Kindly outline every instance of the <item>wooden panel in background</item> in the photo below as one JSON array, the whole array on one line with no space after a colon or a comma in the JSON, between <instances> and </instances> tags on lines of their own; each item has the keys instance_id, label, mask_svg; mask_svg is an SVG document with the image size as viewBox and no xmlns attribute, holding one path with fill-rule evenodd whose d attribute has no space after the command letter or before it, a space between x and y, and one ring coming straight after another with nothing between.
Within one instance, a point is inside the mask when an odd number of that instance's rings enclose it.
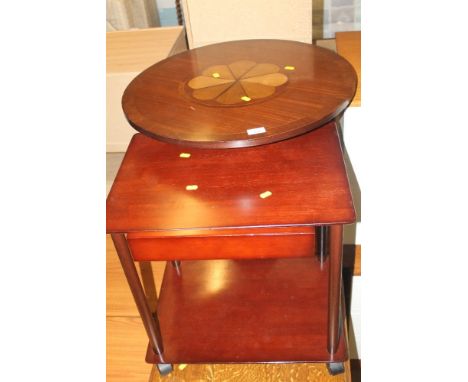
<instances>
[{"instance_id":1,"label":"wooden panel in background","mask_svg":"<svg viewBox=\"0 0 468 382\"><path fill-rule=\"evenodd\" d=\"M127 148L131 138L135 131L126 120L121 107L121 98L125 89L133 78L139 73L153 64L179 52L186 50L185 34L183 27L165 27L113 32L107 32L106 37L106 60L107 64L106 89L106 151L111 152L124 152Z\"/></svg>"},{"instance_id":2,"label":"wooden panel in background","mask_svg":"<svg viewBox=\"0 0 468 382\"><path fill-rule=\"evenodd\" d=\"M113 73L132 72L138 73L157 62L170 56L186 50L184 28L180 26L169 27L142 29L134 30L111 32L106 33L106 55L107 63L106 70L107 74Z\"/></svg>"},{"instance_id":3,"label":"wooden panel in background","mask_svg":"<svg viewBox=\"0 0 468 382\"><path fill-rule=\"evenodd\" d=\"M344 244L343 253L343 267L346 268L351 269L354 276L361 276L361 245Z\"/></svg>"},{"instance_id":4,"label":"wooden panel in background","mask_svg":"<svg viewBox=\"0 0 468 382\"><path fill-rule=\"evenodd\" d=\"M337 32L335 36L336 38L336 49L338 54L342 56L349 61L354 68L357 74L358 78L358 83L355 95L351 103L351 106L361 106L361 31L355 31L353 32Z\"/></svg>"},{"instance_id":5,"label":"wooden panel in background","mask_svg":"<svg viewBox=\"0 0 468 382\"><path fill-rule=\"evenodd\" d=\"M108 317L120 317L124 316L131 317L139 317L138 311L128 285L113 244L110 235L106 236L106 265L107 269L106 286L106 308ZM159 293L166 262L151 262L152 277L156 286L158 295ZM155 296L150 296L150 306L154 307L154 302L151 303ZM141 267L137 265L137 270L141 279ZM144 277L144 281L150 279L151 275ZM143 346L143 354L146 350L146 342ZM143 266L143 269L148 269L148 266ZM141 324L142 330L143 325Z\"/></svg>"},{"instance_id":6,"label":"wooden panel in background","mask_svg":"<svg viewBox=\"0 0 468 382\"><path fill-rule=\"evenodd\" d=\"M152 365L146 363L144 359L148 340L143 324L140 317L107 317L106 324L106 342L107 346L106 367L107 382L147 382L150 374Z\"/></svg>"}]
</instances>

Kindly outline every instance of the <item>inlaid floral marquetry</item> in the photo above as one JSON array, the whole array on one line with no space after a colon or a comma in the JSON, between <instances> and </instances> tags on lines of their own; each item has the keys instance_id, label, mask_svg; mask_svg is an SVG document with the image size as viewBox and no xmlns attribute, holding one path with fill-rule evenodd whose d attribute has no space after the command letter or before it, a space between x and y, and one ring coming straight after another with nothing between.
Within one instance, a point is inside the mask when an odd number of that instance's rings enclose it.
<instances>
[{"instance_id":1,"label":"inlaid floral marquetry","mask_svg":"<svg viewBox=\"0 0 468 382\"><path fill-rule=\"evenodd\" d=\"M272 96L278 91L278 89L287 83L288 77L284 74L280 72L280 67L274 64L268 63L257 63L253 61L245 60L233 62L227 65L217 65L211 66L206 69L198 76L191 79L187 84L191 96L199 101L212 105L227 106L233 105L236 106L248 105L257 100Z\"/></svg>"},{"instance_id":2,"label":"inlaid floral marquetry","mask_svg":"<svg viewBox=\"0 0 468 382\"><path fill-rule=\"evenodd\" d=\"M262 39L258 40L230 41L199 47L174 55L151 66L133 79L124 92L122 99L122 108L129 123L137 130L153 138L190 147L207 148L236 148L256 146L272 143L298 136L318 128L342 114L353 98L356 88L357 78L353 68L347 61L332 51L310 44L287 40ZM273 195L264 201L270 201L276 197L275 189ZM202 191L191 191L192 196Z\"/></svg>"}]
</instances>

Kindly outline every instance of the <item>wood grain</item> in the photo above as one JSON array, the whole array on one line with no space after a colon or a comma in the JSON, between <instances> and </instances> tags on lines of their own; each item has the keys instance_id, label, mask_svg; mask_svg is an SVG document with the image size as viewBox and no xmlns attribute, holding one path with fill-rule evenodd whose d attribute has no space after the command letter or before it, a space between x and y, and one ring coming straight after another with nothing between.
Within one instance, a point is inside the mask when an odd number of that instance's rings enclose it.
<instances>
[{"instance_id":1,"label":"wood grain","mask_svg":"<svg viewBox=\"0 0 468 382\"><path fill-rule=\"evenodd\" d=\"M122 99L124 113L132 126L144 134L164 141L196 147L217 148L249 147L284 140L315 129L344 112L355 93L357 78L353 68L348 62L334 52L310 44L281 40L248 40L221 43L195 49L173 56L150 67L134 79L126 89ZM271 96L254 102L238 102L246 93L238 81L225 92L220 94L213 105L202 103L190 95L192 91L187 84L194 78L215 72L211 67L218 67L242 62L234 66L234 76L243 75L249 78L270 73L279 68L282 80L275 79L275 83L282 82L287 76L287 82ZM253 136L246 134L247 129L264 126L266 132ZM227 77L224 72L216 73L220 75L217 80ZM294 70L285 70L286 66L294 67ZM265 89L254 94L265 93ZM232 105L225 107L218 104ZM250 67L252 62L258 64Z\"/></svg>"},{"instance_id":2,"label":"wood grain","mask_svg":"<svg viewBox=\"0 0 468 382\"><path fill-rule=\"evenodd\" d=\"M242 106L246 102L253 103L257 100L273 95L279 87L288 81L288 77L284 74L278 73L280 69L277 65L269 64L260 64L254 63L254 66L243 73L240 69L245 63L245 61L240 61L225 65L219 65L213 66L203 71L201 75L195 77L188 82L186 88L186 92L189 96L205 102L203 103L209 106L232 105ZM231 71L230 66L236 69Z\"/></svg>"},{"instance_id":3,"label":"wood grain","mask_svg":"<svg viewBox=\"0 0 468 382\"><path fill-rule=\"evenodd\" d=\"M361 245L356 245L356 253L354 265L353 270L353 274L359 276L361 275Z\"/></svg>"},{"instance_id":4,"label":"wood grain","mask_svg":"<svg viewBox=\"0 0 468 382\"><path fill-rule=\"evenodd\" d=\"M327 350L328 332L327 327L329 261L322 263L317 258L303 258L237 261L233 260L182 261L180 276L170 264L166 267L158 308L158 314L163 340L164 358L167 363L181 363L272 362L343 361L347 358L344 332L340 330L335 354L331 356ZM152 363L160 363L159 359L149 346L146 361Z\"/></svg>"},{"instance_id":5,"label":"wood grain","mask_svg":"<svg viewBox=\"0 0 468 382\"><path fill-rule=\"evenodd\" d=\"M136 269L134 260L128 246L125 234L119 233L114 233L111 235L117 253L126 277L129 286L141 317L150 342L150 346L157 354L162 363L164 363L162 340L159 324L158 317L150 307L141 281Z\"/></svg>"},{"instance_id":6,"label":"wood grain","mask_svg":"<svg viewBox=\"0 0 468 382\"><path fill-rule=\"evenodd\" d=\"M127 235L128 243L135 261L180 260L215 259L253 259L291 257L312 257L315 253L315 227L274 227L272 228L243 228L219 230L181 230L169 232L151 232L131 233Z\"/></svg>"},{"instance_id":7,"label":"wood grain","mask_svg":"<svg viewBox=\"0 0 468 382\"><path fill-rule=\"evenodd\" d=\"M107 382L202 382L223 382L232 375L241 375L245 376L244 382L284 381L297 382L309 381L314 382L347 382L351 381L349 373L349 362L345 362L346 374L338 376L328 376L325 364L290 363L290 364L189 364L182 371L175 365L174 370L170 375L163 377L144 360L148 339L134 302L109 234L106 238L107 248L107 290L107 318L106 322L107 364ZM159 294L165 262L151 262L152 268L157 289Z\"/></svg>"},{"instance_id":8,"label":"wood grain","mask_svg":"<svg viewBox=\"0 0 468 382\"><path fill-rule=\"evenodd\" d=\"M144 359L148 338L146 334L140 317L107 317L106 324L106 343L107 347L106 366L107 382L138 382L147 381L151 371L151 365L145 363Z\"/></svg>"},{"instance_id":9,"label":"wood grain","mask_svg":"<svg viewBox=\"0 0 468 382\"><path fill-rule=\"evenodd\" d=\"M304 363L284 364L213 364L209 365L203 364L190 364L180 370L176 364L174 370L169 376L161 377L155 367L153 367L149 382L351 382L350 367L349 361L345 363L345 373L335 376L330 376L324 364L308 364Z\"/></svg>"},{"instance_id":10,"label":"wood grain","mask_svg":"<svg viewBox=\"0 0 468 382\"><path fill-rule=\"evenodd\" d=\"M339 54L349 61L356 71L358 80L357 85L356 93L352 101L351 106L361 106L361 31L355 31L353 32L337 32L335 36L336 38L336 45L337 53Z\"/></svg>"},{"instance_id":11,"label":"wood grain","mask_svg":"<svg viewBox=\"0 0 468 382\"><path fill-rule=\"evenodd\" d=\"M106 313L108 317L140 317L123 271L113 244L110 235L106 236ZM150 279L154 281L158 295L159 294L166 262L161 260L160 262L151 262L151 276L143 272L143 278L140 267L136 267L142 281ZM155 293L148 293L151 301L150 305L154 307ZM147 287L144 291L148 294ZM147 283L143 281L143 286ZM146 347L146 343L143 345Z\"/></svg>"},{"instance_id":12,"label":"wood grain","mask_svg":"<svg viewBox=\"0 0 468 382\"><path fill-rule=\"evenodd\" d=\"M169 231L179 229L286 226L351 223L356 219L335 123L330 123L323 127L296 138L269 145L232 150L218 149L209 150L192 148L188 149L157 141L140 134L133 138L107 199L107 232ZM186 185L198 185L197 191L186 191ZM180 158L181 151L192 154L188 159ZM259 197L267 190L273 194L266 198Z\"/></svg>"},{"instance_id":13,"label":"wood grain","mask_svg":"<svg viewBox=\"0 0 468 382\"><path fill-rule=\"evenodd\" d=\"M167 376L161 377L156 368L144 361L147 339L140 317L107 317L107 324L106 338L107 346L107 353L106 362L107 370L106 374L108 382L225 382L229 381L242 382L308 382L351 382L349 360L345 364L345 373L337 376L329 376L325 364L313 363L267 364L189 364L181 370L178 364L174 365L174 371Z\"/></svg>"},{"instance_id":14,"label":"wood grain","mask_svg":"<svg viewBox=\"0 0 468 382\"><path fill-rule=\"evenodd\" d=\"M342 299L342 257L343 245L342 241L343 237L343 225L333 225L329 227L329 257L328 261L329 265L329 278L328 285L324 288L328 288L328 322L327 326L328 332L328 350L332 355L338 351L343 335L342 331L340 329L340 317L343 317L345 310L340 308L342 304L344 306ZM337 357L333 357L332 360L337 360ZM322 289L323 294L324 289Z\"/></svg>"}]
</instances>

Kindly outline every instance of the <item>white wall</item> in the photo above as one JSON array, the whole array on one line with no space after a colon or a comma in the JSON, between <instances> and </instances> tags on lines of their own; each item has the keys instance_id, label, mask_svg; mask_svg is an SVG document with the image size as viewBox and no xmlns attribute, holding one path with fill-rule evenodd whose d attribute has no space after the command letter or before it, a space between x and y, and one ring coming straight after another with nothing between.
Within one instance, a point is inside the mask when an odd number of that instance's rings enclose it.
<instances>
[{"instance_id":1,"label":"white wall","mask_svg":"<svg viewBox=\"0 0 468 382\"><path fill-rule=\"evenodd\" d=\"M279 39L300 41L308 43L312 43L312 0L202 0L183 0L182 2L188 37L189 47L194 48L210 44L227 41L250 39Z\"/></svg>"}]
</instances>

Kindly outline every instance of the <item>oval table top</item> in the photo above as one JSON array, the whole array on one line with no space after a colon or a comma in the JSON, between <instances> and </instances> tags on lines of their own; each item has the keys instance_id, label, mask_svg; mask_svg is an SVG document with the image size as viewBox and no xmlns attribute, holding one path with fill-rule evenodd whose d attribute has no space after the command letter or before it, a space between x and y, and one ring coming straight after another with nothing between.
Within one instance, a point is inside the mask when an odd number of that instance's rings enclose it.
<instances>
[{"instance_id":1,"label":"oval table top","mask_svg":"<svg viewBox=\"0 0 468 382\"><path fill-rule=\"evenodd\" d=\"M123 110L130 124L137 130L151 137L167 142L202 148L230 148L256 146L286 139L305 133L323 125L344 111L350 103L356 91L357 77L353 67L344 59L333 52L310 44L281 40L247 40L219 43L191 50L172 56L146 69L131 82L124 93L122 101Z\"/></svg>"}]
</instances>

